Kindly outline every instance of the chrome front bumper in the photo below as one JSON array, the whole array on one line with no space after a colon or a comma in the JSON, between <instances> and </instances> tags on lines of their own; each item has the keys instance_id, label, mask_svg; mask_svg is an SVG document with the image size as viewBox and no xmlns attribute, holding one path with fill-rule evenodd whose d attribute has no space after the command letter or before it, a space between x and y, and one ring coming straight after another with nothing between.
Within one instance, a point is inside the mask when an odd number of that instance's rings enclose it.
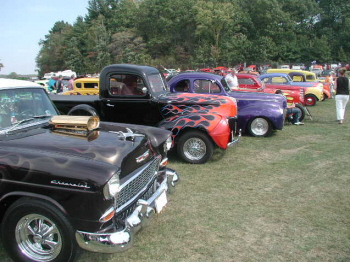
<instances>
[{"instance_id":1,"label":"chrome front bumper","mask_svg":"<svg viewBox=\"0 0 350 262\"><path fill-rule=\"evenodd\" d=\"M172 191L173 191L176 183L179 179L177 172L168 168L166 172L165 178L152 196L148 200L139 199L137 203L137 207L132 214L127 217L125 221L125 227L120 231L105 233L94 233L79 231L76 232L76 240L80 247L91 252L112 253L123 251L131 247L137 232L148 224L152 217L156 212L156 201L163 193L167 195Z\"/></svg>"},{"instance_id":2,"label":"chrome front bumper","mask_svg":"<svg viewBox=\"0 0 350 262\"><path fill-rule=\"evenodd\" d=\"M228 142L227 147L232 147L236 145L237 145L240 140L242 134L242 130L237 128L239 127L238 126L237 117L233 117L229 118L229 124L231 131L231 137L229 143ZM235 138L235 132L237 136Z\"/></svg>"}]
</instances>

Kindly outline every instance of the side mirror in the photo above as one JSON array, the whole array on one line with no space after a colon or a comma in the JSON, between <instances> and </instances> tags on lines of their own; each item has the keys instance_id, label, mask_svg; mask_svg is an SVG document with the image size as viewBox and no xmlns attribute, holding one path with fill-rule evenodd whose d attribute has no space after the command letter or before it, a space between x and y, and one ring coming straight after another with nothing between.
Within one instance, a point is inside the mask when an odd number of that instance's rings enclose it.
<instances>
[{"instance_id":1,"label":"side mirror","mask_svg":"<svg viewBox=\"0 0 350 262\"><path fill-rule=\"evenodd\" d=\"M148 92L148 91L147 87L142 87L141 91L143 94L147 94Z\"/></svg>"}]
</instances>

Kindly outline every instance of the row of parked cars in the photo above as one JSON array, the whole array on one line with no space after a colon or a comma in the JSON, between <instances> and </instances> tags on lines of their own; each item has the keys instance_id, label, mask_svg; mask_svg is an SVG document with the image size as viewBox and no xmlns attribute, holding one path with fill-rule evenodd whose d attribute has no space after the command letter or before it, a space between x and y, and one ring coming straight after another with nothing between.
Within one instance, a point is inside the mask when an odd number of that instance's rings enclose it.
<instances>
[{"instance_id":1,"label":"row of parked cars","mask_svg":"<svg viewBox=\"0 0 350 262\"><path fill-rule=\"evenodd\" d=\"M168 167L168 151L175 151L183 161L195 164L203 164L210 160L216 147L224 150L237 144L243 134L255 136L268 136L275 130L283 129L286 113L286 98L275 93L273 86L265 78L243 74L239 75L240 90L230 90L223 76L213 74L192 72L178 75L166 80L155 67L122 64L106 66L101 72L99 79L87 79L98 83L86 85L86 89L95 89L82 96L85 86L83 78L76 82L75 92L63 94L49 94L42 85L24 81L0 79L0 216L2 245L14 261L75 261L82 249L94 252L114 253L131 247L136 234L156 213L160 213L168 201L168 197L179 180L178 172ZM295 89L290 86L283 90L303 104L309 89L301 86ZM278 89L283 89L283 85L278 82Z\"/></svg>"}]
</instances>

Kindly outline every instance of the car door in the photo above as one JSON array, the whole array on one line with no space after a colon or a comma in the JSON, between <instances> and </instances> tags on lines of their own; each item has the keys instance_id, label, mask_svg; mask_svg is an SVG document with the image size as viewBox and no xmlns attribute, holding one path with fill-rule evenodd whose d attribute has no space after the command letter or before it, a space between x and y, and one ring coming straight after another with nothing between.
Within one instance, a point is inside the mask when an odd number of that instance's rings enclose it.
<instances>
[{"instance_id":1,"label":"car door","mask_svg":"<svg viewBox=\"0 0 350 262\"><path fill-rule=\"evenodd\" d=\"M102 111L104 115L103 117L106 121L115 122L149 125L155 126L162 118L159 110L157 101L156 99L152 99L146 86L145 81L142 77L134 74L123 73L121 74L112 74L109 76L109 80L106 87L108 92L108 98L102 98Z\"/></svg>"}]
</instances>

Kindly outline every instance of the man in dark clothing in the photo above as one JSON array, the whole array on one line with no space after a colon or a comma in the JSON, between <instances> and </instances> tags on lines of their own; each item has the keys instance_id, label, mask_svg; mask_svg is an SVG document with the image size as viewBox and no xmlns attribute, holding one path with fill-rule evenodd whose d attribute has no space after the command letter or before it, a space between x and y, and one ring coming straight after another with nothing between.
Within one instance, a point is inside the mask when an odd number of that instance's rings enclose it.
<instances>
[{"instance_id":1,"label":"man in dark clothing","mask_svg":"<svg viewBox=\"0 0 350 262\"><path fill-rule=\"evenodd\" d=\"M62 80L63 78L61 74L55 84L56 93L60 93L63 92L63 85Z\"/></svg>"},{"instance_id":2,"label":"man in dark clothing","mask_svg":"<svg viewBox=\"0 0 350 262\"><path fill-rule=\"evenodd\" d=\"M335 87L336 93L335 99L336 103L336 111L337 119L339 122L339 124L343 124L345 113L346 107L349 100L349 80L348 78L344 76L346 71L344 68L340 68L338 72L339 73L339 77L337 78Z\"/></svg>"}]
</instances>

